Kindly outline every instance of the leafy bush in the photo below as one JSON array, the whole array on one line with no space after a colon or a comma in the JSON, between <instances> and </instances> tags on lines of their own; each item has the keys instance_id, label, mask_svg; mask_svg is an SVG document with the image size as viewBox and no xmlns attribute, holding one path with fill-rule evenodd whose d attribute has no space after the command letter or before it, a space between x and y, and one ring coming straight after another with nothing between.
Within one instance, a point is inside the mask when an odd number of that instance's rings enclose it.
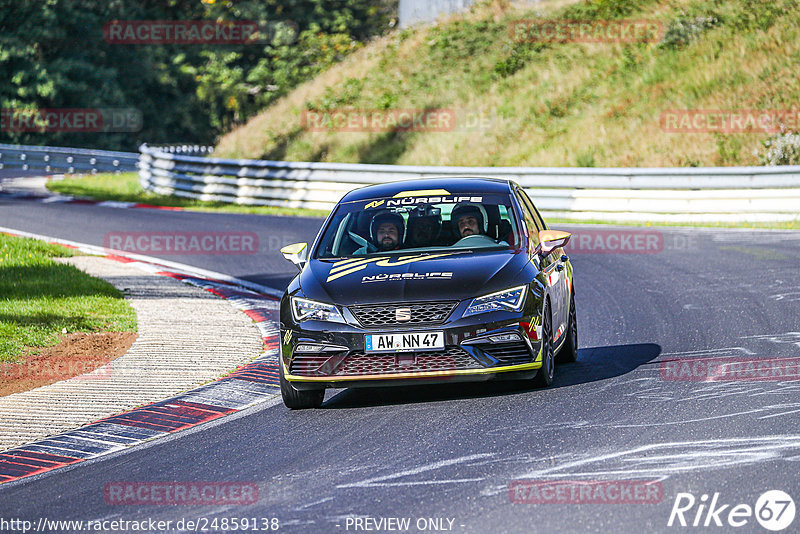
<instances>
[{"instance_id":1,"label":"leafy bush","mask_svg":"<svg viewBox=\"0 0 800 534\"><path fill-rule=\"evenodd\" d=\"M567 7L562 14L562 18L576 20L610 20L622 18L639 11L655 0L586 0L584 1Z\"/></svg>"},{"instance_id":2,"label":"leafy bush","mask_svg":"<svg viewBox=\"0 0 800 534\"><path fill-rule=\"evenodd\" d=\"M439 61L468 60L479 54L483 54L498 43L503 35L507 35L508 25L482 20L475 22L457 20L449 24L432 28L429 35L428 50L432 60Z\"/></svg>"},{"instance_id":3,"label":"leafy bush","mask_svg":"<svg viewBox=\"0 0 800 534\"><path fill-rule=\"evenodd\" d=\"M714 27L719 24L720 20L716 17L712 16L700 16L696 17L681 17L677 19L670 24L659 45L664 48L680 48L688 44L699 36L703 32Z\"/></svg>"},{"instance_id":4,"label":"leafy bush","mask_svg":"<svg viewBox=\"0 0 800 534\"><path fill-rule=\"evenodd\" d=\"M314 111L332 111L352 104L360 98L364 83L364 79L349 78L339 87L326 87L324 95L319 99L306 104L307 109Z\"/></svg>"},{"instance_id":5,"label":"leafy bush","mask_svg":"<svg viewBox=\"0 0 800 534\"><path fill-rule=\"evenodd\" d=\"M527 62L528 55L525 50L514 47L508 56L496 62L494 66L494 72L501 77L505 78L512 75L524 67Z\"/></svg>"},{"instance_id":6,"label":"leafy bush","mask_svg":"<svg viewBox=\"0 0 800 534\"><path fill-rule=\"evenodd\" d=\"M773 166L782 165L800 165L800 134L787 132L775 135L762 142L767 151L761 155L760 160L761 165Z\"/></svg>"},{"instance_id":7,"label":"leafy bush","mask_svg":"<svg viewBox=\"0 0 800 534\"><path fill-rule=\"evenodd\" d=\"M241 123L289 91L347 56L368 40L391 29L398 0L275 0L135 2L87 0L50 0L46 2L6 2L0 14L0 80L0 108L33 110L52 108L134 108L141 112L143 128L137 133L0 132L0 142L42 145L89 146L134 151L143 140L151 143L176 142L211 143L220 134ZM203 45L119 45L107 43L103 35L104 24L116 20L249 20L283 29L271 42L254 44ZM293 28L290 40L286 38L288 28Z\"/></svg>"},{"instance_id":8,"label":"leafy bush","mask_svg":"<svg viewBox=\"0 0 800 534\"><path fill-rule=\"evenodd\" d=\"M797 15L797 11L800 4L797 0L739 0L737 13L734 22L737 28L753 30L768 30L776 21L779 18L793 12Z\"/></svg>"}]
</instances>

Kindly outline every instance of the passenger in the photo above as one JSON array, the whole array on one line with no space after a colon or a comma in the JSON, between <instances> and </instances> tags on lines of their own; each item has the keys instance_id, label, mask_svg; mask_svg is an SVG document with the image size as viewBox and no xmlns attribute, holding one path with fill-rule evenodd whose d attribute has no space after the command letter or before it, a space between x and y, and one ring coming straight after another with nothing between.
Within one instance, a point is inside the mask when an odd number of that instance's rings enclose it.
<instances>
[{"instance_id":1,"label":"passenger","mask_svg":"<svg viewBox=\"0 0 800 534\"><path fill-rule=\"evenodd\" d=\"M409 217L407 231L407 238L405 244L408 248L428 247L436 245L441 233L442 222L440 209L427 206L421 206L409 212Z\"/></svg>"},{"instance_id":2,"label":"passenger","mask_svg":"<svg viewBox=\"0 0 800 534\"><path fill-rule=\"evenodd\" d=\"M451 214L451 221L455 234L461 239L473 235L487 235L488 223L488 219L485 208L481 204L463 203L456 205Z\"/></svg>"}]
</instances>

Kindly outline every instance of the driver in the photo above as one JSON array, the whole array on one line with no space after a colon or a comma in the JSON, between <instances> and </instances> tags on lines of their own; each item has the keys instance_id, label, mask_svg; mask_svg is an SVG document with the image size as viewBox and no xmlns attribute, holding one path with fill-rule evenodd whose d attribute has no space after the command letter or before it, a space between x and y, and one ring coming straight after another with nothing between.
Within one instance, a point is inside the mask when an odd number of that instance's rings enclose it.
<instances>
[{"instance_id":1,"label":"driver","mask_svg":"<svg viewBox=\"0 0 800 534\"><path fill-rule=\"evenodd\" d=\"M488 225L488 217L485 209L481 204L465 203L460 203L455 206L451 214L451 220L454 230L459 239L474 235L487 235Z\"/></svg>"},{"instance_id":2,"label":"driver","mask_svg":"<svg viewBox=\"0 0 800 534\"><path fill-rule=\"evenodd\" d=\"M373 242L378 248L379 251L391 251L399 249L404 235L405 223L403 217L399 214L388 211L384 211L374 216L371 222L370 229L370 236Z\"/></svg>"}]
</instances>

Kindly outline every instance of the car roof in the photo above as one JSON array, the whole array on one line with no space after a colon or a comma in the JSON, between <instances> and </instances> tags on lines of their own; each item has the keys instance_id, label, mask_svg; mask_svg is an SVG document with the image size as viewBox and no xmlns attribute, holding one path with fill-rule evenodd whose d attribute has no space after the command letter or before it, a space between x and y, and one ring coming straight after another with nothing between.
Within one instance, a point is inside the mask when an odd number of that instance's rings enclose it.
<instances>
[{"instance_id":1,"label":"car roof","mask_svg":"<svg viewBox=\"0 0 800 534\"><path fill-rule=\"evenodd\" d=\"M418 191L423 194L432 195L434 191L445 190L449 195L472 194L476 193L487 194L508 194L511 190L511 182L505 179L486 177L456 176L414 179L367 186L350 191L339 202L348 202L391 197L403 192Z\"/></svg>"}]
</instances>

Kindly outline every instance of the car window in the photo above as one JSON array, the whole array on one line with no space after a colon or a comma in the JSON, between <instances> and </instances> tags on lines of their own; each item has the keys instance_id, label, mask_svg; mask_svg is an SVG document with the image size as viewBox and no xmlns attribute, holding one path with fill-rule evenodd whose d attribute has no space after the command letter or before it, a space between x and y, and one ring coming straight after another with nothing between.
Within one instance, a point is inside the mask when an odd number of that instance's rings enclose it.
<instances>
[{"instance_id":1,"label":"car window","mask_svg":"<svg viewBox=\"0 0 800 534\"><path fill-rule=\"evenodd\" d=\"M530 235L531 247L534 248L538 246L540 241L539 242L538 231L542 228L536 223L536 218L531 210L528 202L525 202L526 198L522 195L520 190L517 190L517 197L525 219L525 223L529 230Z\"/></svg>"},{"instance_id":2,"label":"car window","mask_svg":"<svg viewBox=\"0 0 800 534\"><path fill-rule=\"evenodd\" d=\"M377 199L349 202L338 205L325 230L314 253L313 258L334 258L405 252L430 252L457 249L518 249L520 245L518 221L509 194L476 194L434 197L427 196ZM466 226L459 229L459 221Z\"/></svg>"},{"instance_id":3,"label":"car window","mask_svg":"<svg viewBox=\"0 0 800 534\"><path fill-rule=\"evenodd\" d=\"M540 231L545 229L546 231L547 227L537 209L527 194L524 190L520 188L518 192L523 201L523 203L532 217L535 222L536 226Z\"/></svg>"}]
</instances>

